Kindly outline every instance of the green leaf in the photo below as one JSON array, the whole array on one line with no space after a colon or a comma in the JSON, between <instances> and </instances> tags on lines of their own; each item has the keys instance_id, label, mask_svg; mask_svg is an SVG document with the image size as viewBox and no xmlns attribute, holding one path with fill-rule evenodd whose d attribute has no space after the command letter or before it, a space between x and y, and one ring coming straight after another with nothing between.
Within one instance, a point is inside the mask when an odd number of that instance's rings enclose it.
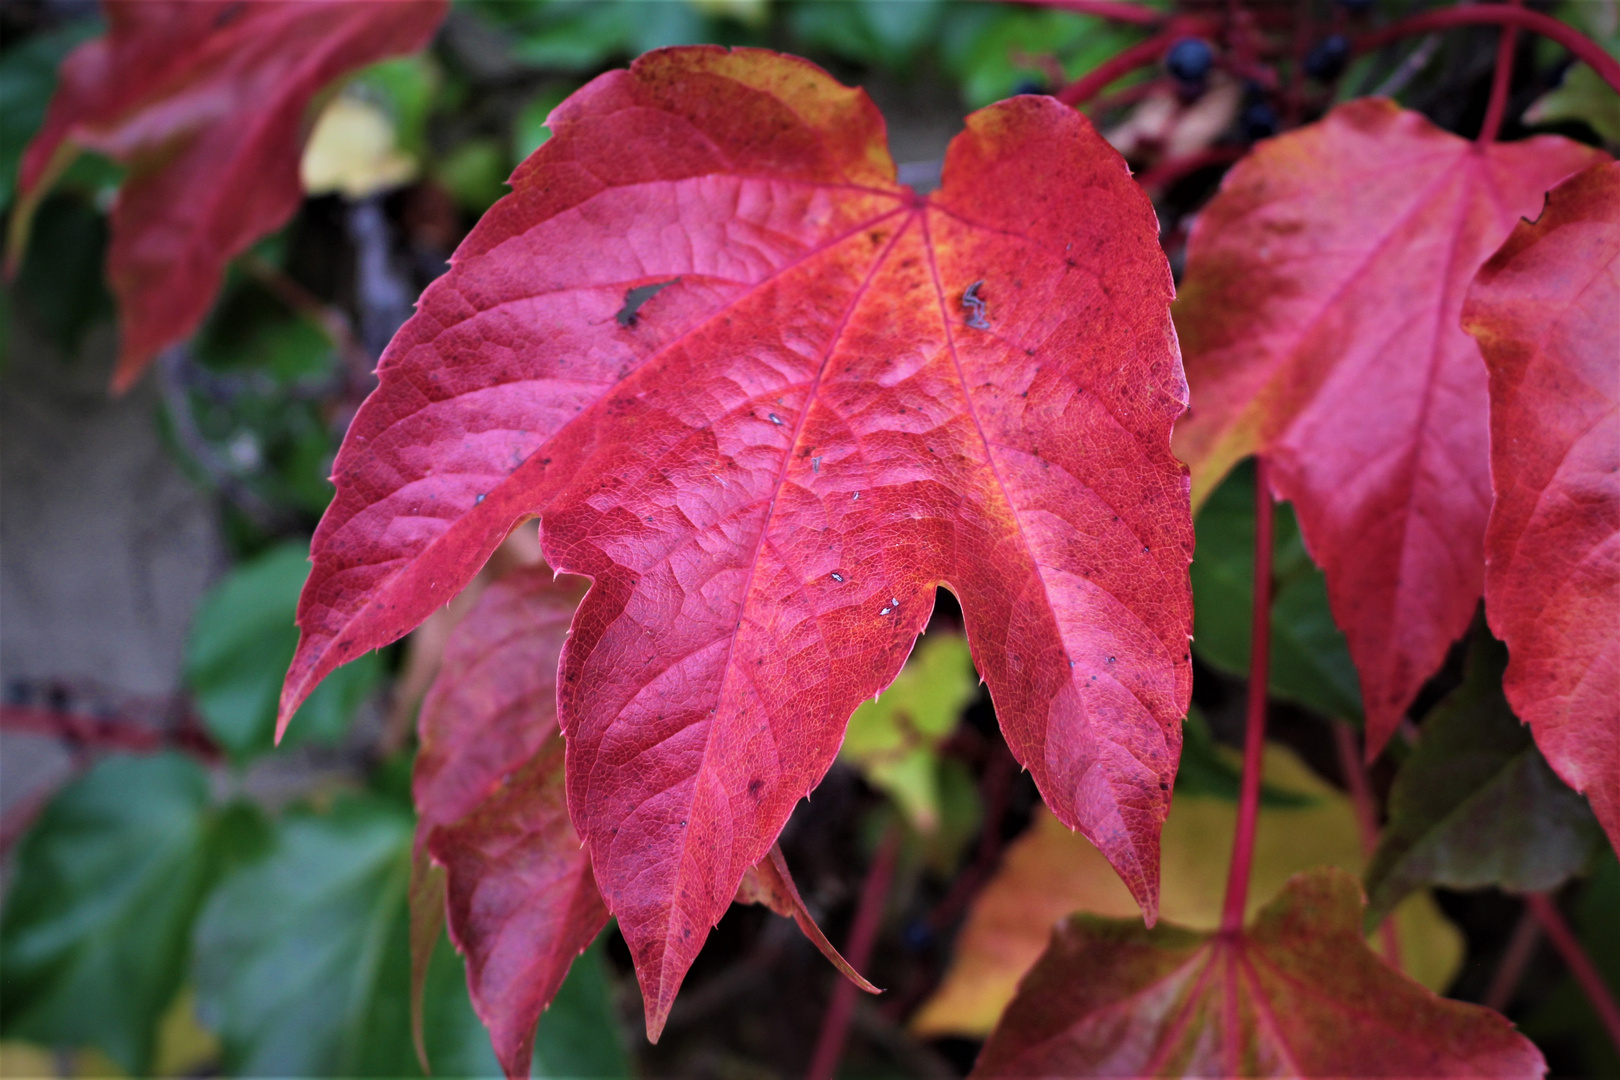
<instances>
[{"instance_id":1,"label":"green leaf","mask_svg":"<svg viewBox=\"0 0 1620 1080\"><path fill-rule=\"evenodd\" d=\"M5 977L0 983L0 1029L5 1035L60 1047L98 1046L130 1074L141 1075L150 1068L158 1021L181 985L192 921L210 876L210 842L215 829L206 776L198 765L173 753L155 757L109 757L56 795L21 845L0 928Z\"/></svg>"},{"instance_id":2,"label":"green leaf","mask_svg":"<svg viewBox=\"0 0 1620 1080\"><path fill-rule=\"evenodd\" d=\"M1303 705L1323 715L1359 722L1362 714L1358 680L1344 640L1328 609L1325 579L1306 553L1292 511L1285 503L1277 505L1274 526L1274 570L1277 582L1272 607L1272 648L1270 686L1272 696ZM1238 677L1247 675L1251 626L1254 532L1254 482L1252 464L1238 467L1210 497L1197 518L1197 547L1191 572L1195 601L1194 650L1204 663Z\"/></svg>"},{"instance_id":3,"label":"green leaf","mask_svg":"<svg viewBox=\"0 0 1620 1080\"><path fill-rule=\"evenodd\" d=\"M405 810L373 796L340 801L328 815L293 812L277 825L267 853L230 874L213 894L196 927L193 970L200 1015L221 1035L228 1069L249 1075L419 1075L411 1043L409 1013L409 952L405 900L412 820ZM492 1076L498 1069L465 995L458 963L449 955L437 958L428 975L425 1009L428 1050L449 1070Z\"/></svg>"},{"instance_id":4,"label":"green leaf","mask_svg":"<svg viewBox=\"0 0 1620 1080\"><path fill-rule=\"evenodd\" d=\"M1423 723L1418 744L1397 775L1389 797L1389 819L1366 875L1369 926L1373 925L1411 890L1430 884L1462 889L1496 886L1516 893L1552 889L1583 870L1603 844L1603 836L1585 800L1559 779L1536 748L1529 730L1514 717L1501 691L1508 650L1500 643L1477 631L1467 664L1463 684L1436 706Z\"/></svg>"},{"instance_id":5,"label":"green leaf","mask_svg":"<svg viewBox=\"0 0 1620 1080\"><path fill-rule=\"evenodd\" d=\"M845 59L870 66L893 69L906 67L927 39L934 33L944 6L936 0L811 0L795 6L791 18L792 30L803 46L828 50Z\"/></svg>"},{"instance_id":6,"label":"green leaf","mask_svg":"<svg viewBox=\"0 0 1620 1080\"><path fill-rule=\"evenodd\" d=\"M960 635L925 636L898 678L874 701L863 702L851 717L839 756L862 771L869 782L896 801L919 832L930 833L938 828L942 815L937 748L952 734L963 710L977 695L977 680L967 642Z\"/></svg>"},{"instance_id":7,"label":"green leaf","mask_svg":"<svg viewBox=\"0 0 1620 1080\"><path fill-rule=\"evenodd\" d=\"M1046 73L1028 60L1038 56L1060 56L1065 73L1072 78L1091 69L1144 36L1142 30L1091 17L1051 9L969 4L952 5L942 32L942 59L947 70L960 80L962 97L967 107L975 109L1012 95L1026 82L1046 83Z\"/></svg>"},{"instance_id":8,"label":"green leaf","mask_svg":"<svg viewBox=\"0 0 1620 1080\"><path fill-rule=\"evenodd\" d=\"M1524 122L1535 125L1577 120L1584 122L1603 139L1610 143L1620 143L1620 96L1588 65L1577 63L1566 72L1560 85L1537 99L1524 114Z\"/></svg>"},{"instance_id":9,"label":"green leaf","mask_svg":"<svg viewBox=\"0 0 1620 1080\"><path fill-rule=\"evenodd\" d=\"M603 942L611 926L587 950L574 960L568 975L538 1025L531 1075L539 1077L573 1077L616 1078L632 1076L631 1064L615 1008Z\"/></svg>"},{"instance_id":10,"label":"green leaf","mask_svg":"<svg viewBox=\"0 0 1620 1080\"><path fill-rule=\"evenodd\" d=\"M30 241L15 283L20 307L68 355L76 354L86 332L95 322L112 317L113 303L104 281L102 268L108 241L107 221L82 192L58 191L46 196L32 220Z\"/></svg>"},{"instance_id":11,"label":"green leaf","mask_svg":"<svg viewBox=\"0 0 1620 1080\"><path fill-rule=\"evenodd\" d=\"M294 621L299 593L308 574L307 543L285 543L239 566L205 596L192 627L186 645L185 678L210 732L235 759L242 760L271 749L280 684L297 645L298 631ZM357 707L373 689L382 673L379 657L372 652L335 671L301 708L287 738L292 741L336 742L343 737Z\"/></svg>"}]
</instances>

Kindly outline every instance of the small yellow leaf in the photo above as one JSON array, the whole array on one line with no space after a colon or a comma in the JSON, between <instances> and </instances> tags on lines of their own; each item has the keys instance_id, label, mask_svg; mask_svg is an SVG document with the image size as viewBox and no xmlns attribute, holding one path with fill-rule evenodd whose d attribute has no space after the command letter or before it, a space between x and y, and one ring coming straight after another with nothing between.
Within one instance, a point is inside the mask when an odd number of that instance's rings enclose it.
<instances>
[{"instance_id":1,"label":"small yellow leaf","mask_svg":"<svg viewBox=\"0 0 1620 1080\"><path fill-rule=\"evenodd\" d=\"M301 175L304 192L313 195L339 193L351 199L360 199L407 183L417 175L417 161L399 150L394 123L384 108L355 96L340 94L327 105L318 118L301 160Z\"/></svg>"},{"instance_id":2,"label":"small yellow leaf","mask_svg":"<svg viewBox=\"0 0 1620 1080\"><path fill-rule=\"evenodd\" d=\"M1054 922L1078 910L1114 918L1140 915L1134 900L1098 850L1040 807L1028 831L1008 849L1000 870L976 901L959 936L952 965L940 987L912 1019L913 1032L927 1036L955 1034L981 1038L990 1031L1015 992L1019 980L1045 949ZM1249 917L1275 896L1292 875L1317 866L1333 865L1359 876L1364 861L1354 809L1346 795L1318 779L1292 752L1274 744L1266 748L1264 775L1271 788L1307 797L1302 806L1262 805L1257 833L1255 857L1247 903ZM1219 924L1237 809L1235 802L1210 796L1178 795L1174 800L1161 839L1161 919L1195 930L1213 930ZM1397 908L1396 918L1405 970L1432 989L1444 989L1462 960L1462 938L1422 891Z\"/></svg>"}]
</instances>

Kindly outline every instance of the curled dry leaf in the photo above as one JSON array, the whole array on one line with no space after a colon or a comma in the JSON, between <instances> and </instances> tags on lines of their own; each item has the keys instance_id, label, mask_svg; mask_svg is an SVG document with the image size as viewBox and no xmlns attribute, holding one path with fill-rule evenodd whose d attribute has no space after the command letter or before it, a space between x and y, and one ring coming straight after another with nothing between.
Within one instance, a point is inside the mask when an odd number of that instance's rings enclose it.
<instances>
[{"instance_id":1,"label":"curled dry leaf","mask_svg":"<svg viewBox=\"0 0 1620 1080\"><path fill-rule=\"evenodd\" d=\"M1325 573L1331 606L1359 672L1370 754L1380 751L1419 689L1467 627L1482 591L1485 524L1491 506L1485 373L1477 345L1457 324L1467 283L1523 215L1535 214L1548 187L1603 155L1559 136L1479 147L1381 99L1361 99L1341 106L1321 121L1264 143L1230 171L1193 230L1177 316L1193 395L1193 410L1176 431L1177 451L1193 467L1194 501L1199 503L1237 461L1256 453L1268 458L1277 495L1294 503L1306 545Z\"/></svg>"},{"instance_id":2,"label":"curled dry leaf","mask_svg":"<svg viewBox=\"0 0 1620 1080\"><path fill-rule=\"evenodd\" d=\"M1026 978L975 1066L973 1077L1074 1076L1541 1077L1546 1069L1540 1052L1501 1016L1483 1007L1441 998L1388 966L1361 939L1361 893L1353 876L1328 868L1297 876L1241 933L1199 933L1165 923L1149 930L1138 922L1077 915L1056 927L1047 951Z\"/></svg>"},{"instance_id":3,"label":"curled dry leaf","mask_svg":"<svg viewBox=\"0 0 1620 1080\"><path fill-rule=\"evenodd\" d=\"M1492 479L1496 497L1486 535L1485 609L1493 630L1510 648L1504 690L1517 715L1531 726L1537 744L1564 781L1586 794L1615 847L1620 850L1620 317L1620 164L1608 163L1584 171L1553 190L1538 221L1520 224L1475 279L1463 311L1464 326L1478 340L1489 369Z\"/></svg>"},{"instance_id":4,"label":"curled dry leaf","mask_svg":"<svg viewBox=\"0 0 1620 1080\"><path fill-rule=\"evenodd\" d=\"M793 808L830 766L851 711L894 679L944 583L960 597L976 665L987 681L1009 742L1058 816L1096 840L1153 918L1158 846L1189 693L1190 528L1184 471L1167 447L1185 393L1167 310L1172 288L1151 206L1086 119L1048 99L1024 96L974 114L948 153L942 190L925 199L897 184L875 107L807 63L763 51L690 48L658 51L581 89L550 116L554 135L512 176L514 191L481 220L380 362L380 385L351 426L335 468L337 494L314 539L314 570L299 613L304 636L284 691L284 717L337 663L403 635L467 583L517 518L539 513L548 563L594 579L563 654L559 710L567 737L569 809L638 967L651 1035L657 1034L683 975L748 868L764 857Z\"/></svg>"},{"instance_id":5,"label":"curled dry leaf","mask_svg":"<svg viewBox=\"0 0 1620 1080\"><path fill-rule=\"evenodd\" d=\"M956 1035L981 1038L990 1032L1014 996L1018 983L1046 948L1054 922L1076 912L1121 919L1130 916L1135 905L1094 847L1039 809L1030 828L1011 845L998 872L974 902L956 942L951 965L938 989L914 1016L910 1026L920 1036ZM1346 794L1320 780L1291 752L1273 743L1267 747L1264 766L1266 801L1261 805L1247 914L1252 918L1295 874L1326 864L1359 875L1365 856L1354 807ZM1213 931L1218 925L1238 809L1232 798L1181 790L1180 784L1163 834L1161 913L1167 921L1195 931ZM1464 941L1425 891L1407 898L1394 912L1402 968L1419 982L1439 992L1449 985L1461 965Z\"/></svg>"},{"instance_id":6,"label":"curled dry leaf","mask_svg":"<svg viewBox=\"0 0 1620 1080\"><path fill-rule=\"evenodd\" d=\"M827 939L808 911L786 865L779 846L773 845L766 857L744 873L733 902L744 904L761 904L776 913L793 919L805 935L842 974L861 989L873 994L882 992L856 971Z\"/></svg>"},{"instance_id":7,"label":"curled dry leaf","mask_svg":"<svg viewBox=\"0 0 1620 1080\"><path fill-rule=\"evenodd\" d=\"M396 0L390 3L297 2L221 0L106 0L107 35L78 47L64 62L45 123L24 152L7 259L14 269L26 240L28 221L43 194L81 149L96 151L124 163L129 170L112 213L107 273L119 306L120 348L113 389L126 390L161 349L191 334L208 310L230 259L290 218L302 197L298 168L309 104L333 80L384 57L416 51L427 43L449 6L444 0Z\"/></svg>"}]
</instances>

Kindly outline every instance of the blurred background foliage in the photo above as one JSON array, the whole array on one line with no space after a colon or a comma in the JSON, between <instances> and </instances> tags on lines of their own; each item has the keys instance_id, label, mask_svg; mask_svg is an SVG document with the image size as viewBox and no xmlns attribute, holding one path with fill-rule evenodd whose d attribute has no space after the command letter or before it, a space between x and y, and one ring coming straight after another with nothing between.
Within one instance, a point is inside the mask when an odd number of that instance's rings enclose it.
<instances>
[{"instance_id":1,"label":"blurred background foliage","mask_svg":"<svg viewBox=\"0 0 1620 1080\"><path fill-rule=\"evenodd\" d=\"M301 709L282 748L271 746L277 694L297 637L293 621L311 532L333 491L327 477L344 428L370 387L376 356L516 165L545 141L548 112L589 78L652 47L703 42L766 46L806 56L871 92L888 116L903 175L927 184L965 111L1085 73L1144 34L1093 18L1026 6L911 0L462 0L427 53L372 66L326 99L301 166L308 197L296 219L236 263L204 329L158 365L155 422L184 472L214 499L232 564L196 608L184 654L183 752L81 755L82 771L51 798L10 853L0 933L0 1075L419 1075L409 1030L407 898L413 818L409 794L414 710L433 668L416 645L365 656L333 674ZM886 937L876 960L897 1005L866 1020L850 1066L866 1075L916 1075L969 1065L977 1044L959 1033L921 1042L903 1026L943 973L968 902L1036 812L1034 788L1010 760L961 638L953 603L942 593L939 617L906 678L855 716L841 765L783 839L808 897L838 941L869 853L890 828L906 836ZM643 1043L627 954L612 928L581 958L539 1028L535 1076L625 1076L640 1071L762 1076L806 1053L828 980L817 958L771 932L758 909L734 912L719 928L657 1053ZM1232 801L1238 788L1233 755L1249 648L1254 475L1240 468L1202 510L1194 567L1199 712L1189 721L1178 798ZM15 320L24 320L71 365L87 363L86 336L113 313L101 271L118 168L85 154L42 205L22 272L0 295L8 368ZM1283 705L1274 729L1306 768L1343 787L1334 726L1360 723L1358 681L1326 606L1325 586L1285 506L1278 512L1272 692ZM102 28L91 4L18 0L0 9L0 205L9 205L21 151L42 120L61 57ZM1431 54L1393 90L1456 128L1481 96L1495 36L1481 30L1354 60L1338 96L1386 88L1420 48ZM1542 959L1513 1005L1561 1072L1620 1074L1591 1012L1555 963ZM426 1044L438 1075L492 1075L498 1071L448 941L441 940L426 986ZM1593 142L1620 137L1614 98L1538 41L1528 122ZM1518 910L1505 896L1441 894L1432 918L1457 921L1467 957L1436 981L1478 1001ZM1620 985L1620 870L1610 855L1577 901L1578 926L1599 965ZM1141 171L1176 133L1141 136L1161 73L1150 71L1098 119ZM1253 86L1205 113L1193 148L1242 147L1259 135ZM1173 264L1190 215L1219 181L1216 168L1194 172L1156 193ZM1612 2L1557 4L1559 13L1613 46L1620 45ZM1277 814L1320 797L1312 783L1266 789ZM1414 711L1420 716L1461 680L1461 651ZM741 1008L738 997L767 969L776 991ZM1372 778L1385 788L1404 753L1400 741ZM36 693L7 682L8 703L30 705ZM1388 0L1389 15L1423 4Z\"/></svg>"}]
</instances>

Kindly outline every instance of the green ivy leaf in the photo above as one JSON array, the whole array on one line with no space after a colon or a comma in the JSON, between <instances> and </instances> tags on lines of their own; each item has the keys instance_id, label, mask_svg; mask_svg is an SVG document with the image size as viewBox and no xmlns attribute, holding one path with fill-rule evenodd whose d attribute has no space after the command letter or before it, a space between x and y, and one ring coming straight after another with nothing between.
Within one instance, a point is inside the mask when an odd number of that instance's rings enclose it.
<instances>
[{"instance_id":1,"label":"green ivy leaf","mask_svg":"<svg viewBox=\"0 0 1620 1080\"><path fill-rule=\"evenodd\" d=\"M143 1075L151 1066L158 1020L181 986L192 920L210 879L213 842L222 820L211 811L207 777L197 764L172 753L151 757L109 757L56 795L21 845L0 928L5 975L0 984L0 1030L7 1036L60 1047L98 1046L130 1074Z\"/></svg>"},{"instance_id":2,"label":"green ivy leaf","mask_svg":"<svg viewBox=\"0 0 1620 1080\"><path fill-rule=\"evenodd\" d=\"M200 1015L222 1036L227 1069L246 1075L420 1076L411 1037L408 893L413 817L393 800L367 795L340 799L328 813L294 810L277 824L266 855L237 869L220 884L198 920L192 968ZM575 965L538 1032L536 1058L548 1075L629 1075L599 954L587 953ZM437 1076L494 1076L500 1073L486 1033L470 1006L462 964L442 936L429 965L423 997L425 1045Z\"/></svg>"},{"instance_id":3,"label":"green ivy leaf","mask_svg":"<svg viewBox=\"0 0 1620 1080\"><path fill-rule=\"evenodd\" d=\"M1325 579L1306 553L1292 511L1285 503L1277 505L1274 526L1274 566L1276 585L1272 608L1271 696L1305 706L1325 716L1360 722L1362 712L1358 679L1344 640L1328 608ZM1197 546L1191 573L1195 599L1194 650L1204 663L1240 678L1247 674L1251 631L1254 534L1254 478L1251 464L1236 469L1209 498L1196 520Z\"/></svg>"},{"instance_id":4,"label":"green ivy leaf","mask_svg":"<svg viewBox=\"0 0 1620 1080\"><path fill-rule=\"evenodd\" d=\"M186 647L185 675L198 709L212 735L235 759L242 760L271 749L281 680L297 646L298 631L294 621L299 594L309 570L306 543L286 543L238 567L206 595L191 628ZM288 739L332 743L342 739L357 708L382 675L379 657L372 652L335 671L301 708Z\"/></svg>"},{"instance_id":5,"label":"green ivy leaf","mask_svg":"<svg viewBox=\"0 0 1620 1080\"><path fill-rule=\"evenodd\" d=\"M1463 889L1495 886L1518 893L1554 888L1583 870L1603 844L1603 835L1585 800L1559 779L1537 749L1528 729L1513 716L1501 688L1507 648L1484 633L1475 633L1462 685L1436 706L1423 723L1416 749L1400 769L1389 796L1389 819L1366 874L1368 926L1374 925L1410 891L1431 884Z\"/></svg>"}]
</instances>

